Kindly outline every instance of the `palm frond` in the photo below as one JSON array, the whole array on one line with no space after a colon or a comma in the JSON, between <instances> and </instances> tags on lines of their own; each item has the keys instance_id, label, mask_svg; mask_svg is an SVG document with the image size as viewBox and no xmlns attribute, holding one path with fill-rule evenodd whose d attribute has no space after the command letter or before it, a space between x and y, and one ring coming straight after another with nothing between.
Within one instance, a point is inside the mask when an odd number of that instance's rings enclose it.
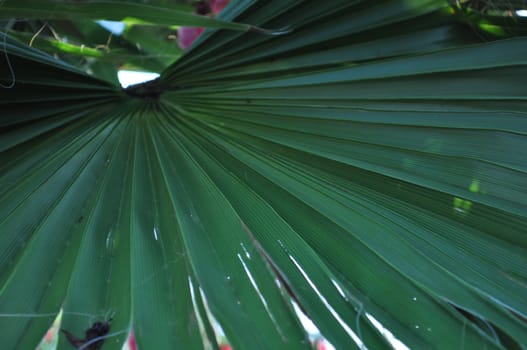
<instances>
[{"instance_id":1,"label":"palm frond","mask_svg":"<svg viewBox=\"0 0 527 350\"><path fill-rule=\"evenodd\" d=\"M235 349L310 348L307 335L294 308L298 306L337 349L390 349L393 341L378 323L411 349L513 349L527 346L527 279L526 208L527 90L523 80L527 67L527 39L522 37L485 42L446 1L290 1L234 1L221 18L264 28L288 28L288 33L276 36L247 32L208 29L188 53L168 68L159 79L127 93L11 39L6 40L6 64L0 65L0 84L14 86L1 95L0 188L0 327L7 348L34 348L55 314L63 307L63 328L80 335L90 324L89 318L113 314L111 329L116 334L105 341L104 349L119 348L129 326L133 327L141 349L204 348L217 346L209 318L213 314ZM69 345L62 339L59 348Z\"/></svg>"}]
</instances>

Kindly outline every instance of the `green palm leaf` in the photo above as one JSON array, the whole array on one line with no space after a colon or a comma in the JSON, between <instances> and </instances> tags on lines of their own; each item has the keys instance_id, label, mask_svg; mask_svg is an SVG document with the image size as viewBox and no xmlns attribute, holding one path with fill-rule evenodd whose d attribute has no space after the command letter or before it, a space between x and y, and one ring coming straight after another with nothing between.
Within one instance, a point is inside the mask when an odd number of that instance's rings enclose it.
<instances>
[{"instance_id":1,"label":"green palm leaf","mask_svg":"<svg viewBox=\"0 0 527 350\"><path fill-rule=\"evenodd\" d=\"M156 81L125 91L91 77L36 50L7 38L0 74L2 89L0 124L0 332L7 349L33 349L60 309L64 310L62 327L80 336L93 320L114 315L103 349L120 348L127 331L133 327L141 349L218 348L210 320L212 314L235 349L310 348L309 340L294 309L299 307L337 349L359 348L390 349L393 343L386 330L411 349L510 349L527 347L526 167L527 131L524 75L527 69L527 38L485 41L446 1L236 1L222 15L224 19L266 28L291 28L291 32L277 37L242 31L207 30L189 52L168 68ZM70 346L63 338L58 348Z\"/></svg>"},{"instance_id":2,"label":"green palm leaf","mask_svg":"<svg viewBox=\"0 0 527 350\"><path fill-rule=\"evenodd\" d=\"M189 13L189 6L185 4L172 4L166 1L159 1L151 0L146 3L140 1L126 0L107 0L85 1L53 0L49 2L44 2L37 0L25 0L21 1L5 0L1 3L2 12L0 18L12 18L10 17L49 19L80 19L93 18L119 21L128 17L136 18L154 23L171 25L175 23L192 26L204 26L216 28L225 28L235 30L247 30L252 27L243 24L224 22L210 18Z\"/></svg>"}]
</instances>

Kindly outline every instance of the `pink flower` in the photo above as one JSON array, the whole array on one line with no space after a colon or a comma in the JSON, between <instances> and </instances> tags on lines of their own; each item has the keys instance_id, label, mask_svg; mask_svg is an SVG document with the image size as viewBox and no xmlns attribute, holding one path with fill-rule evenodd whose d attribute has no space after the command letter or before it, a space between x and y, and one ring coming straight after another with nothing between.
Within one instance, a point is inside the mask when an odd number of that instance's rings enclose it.
<instances>
[{"instance_id":1,"label":"pink flower","mask_svg":"<svg viewBox=\"0 0 527 350\"><path fill-rule=\"evenodd\" d=\"M134 333L132 332L131 332L128 339L128 343L130 350L137 350L136 342Z\"/></svg>"},{"instance_id":2,"label":"pink flower","mask_svg":"<svg viewBox=\"0 0 527 350\"><path fill-rule=\"evenodd\" d=\"M221 349L219 350L232 350L231 346L228 344L221 344L219 348Z\"/></svg>"},{"instance_id":3,"label":"pink flower","mask_svg":"<svg viewBox=\"0 0 527 350\"><path fill-rule=\"evenodd\" d=\"M324 340L322 339L320 339L316 341L316 350L329 350L329 349Z\"/></svg>"},{"instance_id":4,"label":"pink flower","mask_svg":"<svg viewBox=\"0 0 527 350\"><path fill-rule=\"evenodd\" d=\"M205 29L202 27L180 27L177 34L178 44L181 48L185 50L189 48L192 44L201 34ZM223 9L229 2L229 0L211 0L209 3L210 9L212 11L213 17L220 13ZM200 9L196 8L196 12L197 11Z\"/></svg>"},{"instance_id":5,"label":"pink flower","mask_svg":"<svg viewBox=\"0 0 527 350\"><path fill-rule=\"evenodd\" d=\"M229 2L229 0L211 0L210 2L210 6L213 14L216 15L223 10L223 9Z\"/></svg>"},{"instance_id":6,"label":"pink flower","mask_svg":"<svg viewBox=\"0 0 527 350\"><path fill-rule=\"evenodd\" d=\"M54 331L56 331L52 326L47 332L45 336L44 341L47 343L51 343L53 340L54 336L56 332Z\"/></svg>"},{"instance_id":7,"label":"pink flower","mask_svg":"<svg viewBox=\"0 0 527 350\"><path fill-rule=\"evenodd\" d=\"M183 49L186 49L191 46L191 45L199 36L204 31L204 27L181 27L179 28L178 29L178 36L177 34L178 42L179 46Z\"/></svg>"}]
</instances>

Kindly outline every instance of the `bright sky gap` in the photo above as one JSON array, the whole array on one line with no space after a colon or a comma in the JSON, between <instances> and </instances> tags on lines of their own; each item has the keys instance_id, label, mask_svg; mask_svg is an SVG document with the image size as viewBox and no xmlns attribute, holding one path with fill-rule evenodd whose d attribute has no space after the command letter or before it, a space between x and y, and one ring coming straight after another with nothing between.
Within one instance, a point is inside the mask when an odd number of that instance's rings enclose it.
<instances>
[{"instance_id":1,"label":"bright sky gap","mask_svg":"<svg viewBox=\"0 0 527 350\"><path fill-rule=\"evenodd\" d=\"M159 77L159 73L145 72L137 71L123 70L118 71L118 79L122 87L125 88L131 85L142 83L148 81L153 80Z\"/></svg>"}]
</instances>

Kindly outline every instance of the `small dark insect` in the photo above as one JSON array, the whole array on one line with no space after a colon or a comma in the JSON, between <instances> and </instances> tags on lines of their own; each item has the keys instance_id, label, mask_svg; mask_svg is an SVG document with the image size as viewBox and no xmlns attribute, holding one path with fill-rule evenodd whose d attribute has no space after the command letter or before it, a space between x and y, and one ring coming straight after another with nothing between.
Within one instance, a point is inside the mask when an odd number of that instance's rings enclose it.
<instances>
[{"instance_id":1,"label":"small dark insect","mask_svg":"<svg viewBox=\"0 0 527 350\"><path fill-rule=\"evenodd\" d=\"M77 223L81 223L83 221L84 217L82 216L81 216L77 219Z\"/></svg>"},{"instance_id":2,"label":"small dark insect","mask_svg":"<svg viewBox=\"0 0 527 350\"><path fill-rule=\"evenodd\" d=\"M110 321L100 322L96 322L89 328L85 332L85 339L80 339L70 332L66 330L62 329L61 330L65 335L69 342L71 344L77 349L82 348L88 350L100 350L104 342L104 337L103 339L95 340L97 338L102 337L108 333L110 329Z\"/></svg>"},{"instance_id":3,"label":"small dark insect","mask_svg":"<svg viewBox=\"0 0 527 350\"><path fill-rule=\"evenodd\" d=\"M211 9L209 3L205 1L198 1L195 5L195 13L201 15L207 15L211 13Z\"/></svg>"}]
</instances>

